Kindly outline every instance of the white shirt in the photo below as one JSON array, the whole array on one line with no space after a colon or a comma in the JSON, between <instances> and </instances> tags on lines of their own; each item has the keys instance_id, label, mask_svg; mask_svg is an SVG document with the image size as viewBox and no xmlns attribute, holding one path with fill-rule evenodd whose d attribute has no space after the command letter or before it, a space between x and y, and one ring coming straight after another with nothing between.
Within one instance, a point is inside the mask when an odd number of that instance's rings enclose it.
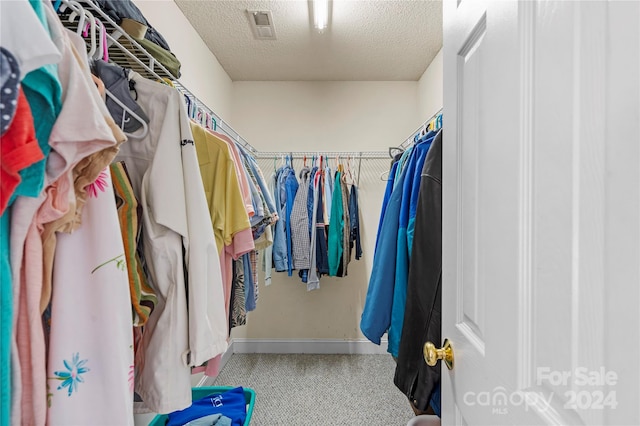
<instances>
[{"instance_id":1,"label":"white shirt","mask_svg":"<svg viewBox=\"0 0 640 426\"><path fill-rule=\"evenodd\" d=\"M38 17L28 0L0 0L0 17L2 24L0 28L0 44L15 56L20 66L21 81L26 74L47 64L54 64L60 62L61 54L52 41L50 36Z\"/></svg>"},{"instance_id":2,"label":"white shirt","mask_svg":"<svg viewBox=\"0 0 640 426\"><path fill-rule=\"evenodd\" d=\"M157 293L158 302L145 328L143 340L144 364L136 380L136 391L143 399L147 409L161 413L166 413L186 408L191 404L190 367L199 365L227 350L227 324L219 259L190 127L182 97L175 89L145 79L134 73L133 78L140 105L150 119L148 134L143 138L130 137L129 142L121 147L117 160L125 162L131 178L133 188L143 207L143 238L144 252L150 273L150 283ZM188 278L185 283L185 266Z\"/></svg>"}]
</instances>

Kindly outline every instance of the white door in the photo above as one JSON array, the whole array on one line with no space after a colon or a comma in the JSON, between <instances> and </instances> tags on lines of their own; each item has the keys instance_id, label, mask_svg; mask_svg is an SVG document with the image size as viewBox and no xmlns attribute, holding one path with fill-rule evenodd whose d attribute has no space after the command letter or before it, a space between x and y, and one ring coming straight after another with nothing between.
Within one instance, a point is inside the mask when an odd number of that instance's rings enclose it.
<instances>
[{"instance_id":1,"label":"white door","mask_svg":"<svg viewBox=\"0 0 640 426\"><path fill-rule=\"evenodd\" d=\"M640 425L640 2L444 0L444 107L445 127L443 153L443 338L451 340L455 361L452 371L442 366L443 424L585 424Z\"/></svg>"}]
</instances>

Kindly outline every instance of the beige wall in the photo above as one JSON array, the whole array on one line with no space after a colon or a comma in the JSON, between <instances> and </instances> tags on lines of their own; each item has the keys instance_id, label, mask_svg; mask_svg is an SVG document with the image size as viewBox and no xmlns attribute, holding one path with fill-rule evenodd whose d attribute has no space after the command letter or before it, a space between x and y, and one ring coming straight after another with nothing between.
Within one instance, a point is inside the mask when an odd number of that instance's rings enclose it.
<instances>
[{"instance_id":1,"label":"beige wall","mask_svg":"<svg viewBox=\"0 0 640 426\"><path fill-rule=\"evenodd\" d=\"M419 112L425 121L443 107L443 53L441 49L435 57L432 62L422 76L418 83L419 99Z\"/></svg>"},{"instance_id":2,"label":"beige wall","mask_svg":"<svg viewBox=\"0 0 640 426\"><path fill-rule=\"evenodd\" d=\"M417 111L418 103L418 82L233 82L232 114L234 126L246 139L260 150L289 150L386 150L388 146L397 143L419 124Z\"/></svg>"},{"instance_id":3,"label":"beige wall","mask_svg":"<svg viewBox=\"0 0 640 426\"><path fill-rule=\"evenodd\" d=\"M217 114L227 122L231 117L232 81L225 71L173 0L135 0L135 2L152 26L158 30L167 41L173 52L182 63L180 82Z\"/></svg>"},{"instance_id":4,"label":"beige wall","mask_svg":"<svg viewBox=\"0 0 640 426\"><path fill-rule=\"evenodd\" d=\"M390 146L399 144L423 119L418 113L418 82L234 82L232 112L235 128L261 151L309 150L340 151L385 150ZM233 337L259 338L338 339L356 339L363 338L359 330L359 322L365 300L385 182L380 179L379 174L389 167L389 160L380 160L362 165L360 196L364 256L362 260L350 262L348 278L322 277L320 290L308 292L297 276L290 278L284 273L273 272L273 281L270 287L261 286L257 310L249 314L248 325L234 330ZM271 172L273 168L273 160L259 162Z\"/></svg>"}]
</instances>

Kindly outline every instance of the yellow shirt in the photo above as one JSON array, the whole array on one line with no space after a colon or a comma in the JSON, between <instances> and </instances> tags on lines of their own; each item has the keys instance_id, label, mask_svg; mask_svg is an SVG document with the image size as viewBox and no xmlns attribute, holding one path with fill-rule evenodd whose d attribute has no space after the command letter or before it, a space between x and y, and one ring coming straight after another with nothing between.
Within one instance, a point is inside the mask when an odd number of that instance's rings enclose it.
<instances>
[{"instance_id":1,"label":"yellow shirt","mask_svg":"<svg viewBox=\"0 0 640 426\"><path fill-rule=\"evenodd\" d=\"M191 127L196 148L199 165L212 222L216 243L219 253L227 246L232 245L234 234L251 228L249 218L246 210L235 168L236 167L227 143L209 132L199 125L191 121Z\"/></svg>"}]
</instances>

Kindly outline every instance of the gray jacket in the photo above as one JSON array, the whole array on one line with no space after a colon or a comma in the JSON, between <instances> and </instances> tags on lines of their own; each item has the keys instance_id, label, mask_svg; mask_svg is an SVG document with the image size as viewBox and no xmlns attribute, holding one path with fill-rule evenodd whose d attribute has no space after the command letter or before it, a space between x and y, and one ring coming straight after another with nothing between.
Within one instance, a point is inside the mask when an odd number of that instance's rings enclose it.
<instances>
[{"instance_id":1,"label":"gray jacket","mask_svg":"<svg viewBox=\"0 0 640 426\"><path fill-rule=\"evenodd\" d=\"M293 268L299 270L310 269L310 247L309 220L307 208L308 192L308 181L310 172L310 168L303 168L300 172L299 176L301 181L300 186L301 190L298 190L295 198L291 215L291 232L292 246Z\"/></svg>"}]
</instances>

